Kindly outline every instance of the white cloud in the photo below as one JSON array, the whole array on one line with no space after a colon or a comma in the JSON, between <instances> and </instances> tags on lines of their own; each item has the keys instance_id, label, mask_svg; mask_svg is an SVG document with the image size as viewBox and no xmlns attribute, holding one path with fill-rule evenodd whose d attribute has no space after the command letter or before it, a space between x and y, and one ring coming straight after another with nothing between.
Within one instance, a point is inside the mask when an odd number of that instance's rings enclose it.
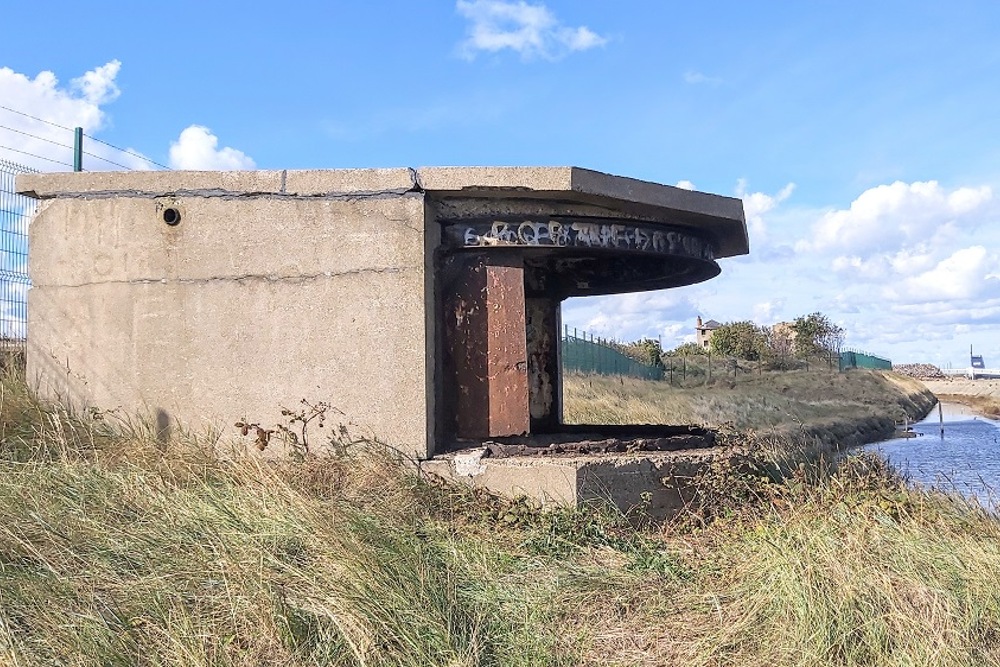
<instances>
[{"instance_id":1,"label":"white cloud","mask_svg":"<svg viewBox=\"0 0 1000 667\"><path fill-rule=\"evenodd\" d=\"M599 336L627 341L643 338L662 338L664 346L673 347L682 342L682 335L693 329L698 310L688 295L675 290L660 290L649 292L640 292L618 295L577 298L570 299L563 303L563 322L571 328L577 328Z\"/></svg>"},{"instance_id":2,"label":"white cloud","mask_svg":"<svg viewBox=\"0 0 1000 667\"><path fill-rule=\"evenodd\" d=\"M5 129L0 129L0 157L42 171L65 170L73 167L73 128L82 127L86 135L94 135L107 126L107 116L102 106L113 102L120 94L116 82L121 66L119 61L113 60L72 80L68 87L62 87L53 71L42 71L32 78L8 68L0 68L0 103L14 110L0 109L0 123ZM83 150L93 155L84 155L84 169L103 170L122 168L149 169L152 165L146 160L85 139Z\"/></svg>"},{"instance_id":3,"label":"white cloud","mask_svg":"<svg viewBox=\"0 0 1000 667\"><path fill-rule=\"evenodd\" d=\"M874 252L882 252L900 249L907 245L931 239L940 233L951 233L954 225L976 225L973 214L981 213L992 198L992 189L988 186L959 188L949 192L936 181L905 183L897 181L889 185L883 185L864 191L847 209L828 211L814 225L812 239L798 243L798 250L847 250L862 257Z\"/></svg>"},{"instance_id":4,"label":"white cloud","mask_svg":"<svg viewBox=\"0 0 1000 667\"><path fill-rule=\"evenodd\" d=\"M761 242L767 240L767 227L764 216L790 197L796 188L795 183L788 183L778 193L771 195L760 192L747 193L747 183L745 179L739 179L736 188L736 195L743 200L744 210L751 242Z\"/></svg>"},{"instance_id":5,"label":"white cloud","mask_svg":"<svg viewBox=\"0 0 1000 667\"><path fill-rule=\"evenodd\" d=\"M457 0L456 10L470 22L467 37L460 45L460 52L470 60L480 51L493 53L508 49L516 52L526 59L536 58L556 59L572 52L586 50L604 45L608 40L584 26L570 27L562 25L551 11L543 4L530 4L523 1L512 2L508 0Z\"/></svg>"},{"instance_id":6,"label":"white cloud","mask_svg":"<svg viewBox=\"0 0 1000 667\"><path fill-rule=\"evenodd\" d=\"M724 81L721 78L708 76L699 71L693 70L688 70L683 73L683 78L686 83L693 84L700 84L719 85Z\"/></svg>"},{"instance_id":7,"label":"white cloud","mask_svg":"<svg viewBox=\"0 0 1000 667\"><path fill-rule=\"evenodd\" d=\"M1000 282L996 273L1000 266L1000 262L995 254L991 254L982 246L973 246L957 250L928 270L893 284L886 288L885 295L892 299L912 303L917 302L971 300L985 294L997 294Z\"/></svg>"},{"instance_id":8,"label":"white cloud","mask_svg":"<svg viewBox=\"0 0 1000 667\"><path fill-rule=\"evenodd\" d=\"M208 127L192 125L182 131L177 141L170 144L170 168L182 170L243 170L256 168L254 160L241 151L230 147L218 148L218 139Z\"/></svg>"},{"instance_id":9,"label":"white cloud","mask_svg":"<svg viewBox=\"0 0 1000 667\"><path fill-rule=\"evenodd\" d=\"M88 72L72 81L72 86L82 92L84 98L93 105L101 105L114 101L120 95L120 91L116 84L115 80L119 72L121 65L120 61L115 60Z\"/></svg>"},{"instance_id":10,"label":"white cloud","mask_svg":"<svg viewBox=\"0 0 1000 667\"><path fill-rule=\"evenodd\" d=\"M776 323L779 318L779 314L783 308L786 300L779 298L754 304L752 311L752 321L761 325L770 325Z\"/></svg>"},{"instance_id":11,"label":"white cloud","mask_svg":"<svg viewBox=\"0 0 1000 667\"><path fill-rule=\"evenodd\" d=\"M677 182L675 187L682 189L694 191L696 189L694 184L688 180L682 180Z\"/></svg>"}]
</instances>

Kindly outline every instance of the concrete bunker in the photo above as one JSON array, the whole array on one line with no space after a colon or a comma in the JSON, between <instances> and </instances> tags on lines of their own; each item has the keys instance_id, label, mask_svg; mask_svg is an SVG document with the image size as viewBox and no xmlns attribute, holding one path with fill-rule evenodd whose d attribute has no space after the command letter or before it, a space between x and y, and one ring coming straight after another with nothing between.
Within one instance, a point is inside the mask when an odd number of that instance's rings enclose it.
<instances>
[{"instance_id":1,"label":"concrete bunker","mask_svg":"<svg viewBox=\"0 0 1000 667\"><path fill-rule=\"evenodd\" d=\"M560 358L561 304L566 298L669 288L701 282L721 272L715 260L720 244L713 234L693 226L685 226L683 218L660 221L628 216L619 211L569 205L564 201L530 201L512 197L493 201L446 198L437 200L437 219L442 227L440 278L442 317L444 324L442 421L455 449L489 439L493 455L551 452L629 451L689 447L712 442L709 434L693 427L569 425L562 423L562 379Z\"/></svg>"},{"instance_id":2,"label":"concrete bunker","mask_svg":"<svg viewBox=\"0 0 1000 667\"><path fill-rule=\"evenodd\" d=\"M359 432L380 438L420 461L486 441L506 454L582 440L596 430L562 425L559 349L560 303L567 297L665 288L694 283L719 274L717 260L749 251L741 200L574 168L477 167L300 171L71 173L19 175L17 190L42 200L30 228L30 268L33 284L28 297L28 377L43 397L155 415L157 425L230 433L235 420L274 423L303 399L333 404ZM610 427L597 434L612 440L674 438L672 448L692 434L686 427L633 427L628 434Z\"/></svg>"}]
</instances>

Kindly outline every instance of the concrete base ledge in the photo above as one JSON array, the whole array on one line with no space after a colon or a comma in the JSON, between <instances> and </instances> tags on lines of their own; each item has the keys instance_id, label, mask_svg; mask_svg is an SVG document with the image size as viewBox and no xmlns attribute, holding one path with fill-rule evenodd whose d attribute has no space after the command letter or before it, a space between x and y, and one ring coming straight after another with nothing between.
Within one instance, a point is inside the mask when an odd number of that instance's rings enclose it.
<instances>
[{"instance_id":1,"label":"concrete base ledge","mask_svg":"<svg viewBox=\"0 0 1000 667\"><path fill-rule=\"evenodd\" d=\"M510 499L525 497L537 502L543 507L578 507L601 502L610 503L623 512L640 510L654 518L665 518L675 515L689 499L690 482L701 469L721 452L717 449L680 452L589 456L488 458L483 448L445 454L420 463L421 472L443 480L485 490Z\"/></svg>"}]
</instances>

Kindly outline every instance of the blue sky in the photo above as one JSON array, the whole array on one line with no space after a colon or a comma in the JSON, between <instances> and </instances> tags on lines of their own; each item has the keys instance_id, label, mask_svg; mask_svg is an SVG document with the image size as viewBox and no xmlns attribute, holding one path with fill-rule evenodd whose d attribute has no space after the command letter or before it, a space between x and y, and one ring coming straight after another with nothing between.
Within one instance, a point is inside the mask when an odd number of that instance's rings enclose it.
<instances>
[{"instance_id":1,"label":"blue sky","mask_svg":"<svg viewBox=\"0 0 1000 667\"><path fill-rule=\"evenodd\" d=\"M137 3L85 2L8 3L0 13L6 29L0 47L0 104L67 126L83 125L90 135L176 168L317 168L442 165L571 165L744 198L751 238L751 256L722 261L723 276L701 285L661 292L566 303L566 323L624 339L658 335L669 348L691 336L696 315L723 321L749 319L768 324L821 310L847 330L847 343L900 361L966 366L969 344L1000 365L1000 140L1000 50L996 38L1000 9L996 2L928 2L692 3L592 0L529 2L471 0L431 2ZM70 162L68 150L0 128L0 145ZM0 125L70 144L65 132L0 109ZM0 148L0 157L55 170L61 166ZM141 167L140 159L94 145L93 151L128 166Z\"/></svg>"}]
</instances>

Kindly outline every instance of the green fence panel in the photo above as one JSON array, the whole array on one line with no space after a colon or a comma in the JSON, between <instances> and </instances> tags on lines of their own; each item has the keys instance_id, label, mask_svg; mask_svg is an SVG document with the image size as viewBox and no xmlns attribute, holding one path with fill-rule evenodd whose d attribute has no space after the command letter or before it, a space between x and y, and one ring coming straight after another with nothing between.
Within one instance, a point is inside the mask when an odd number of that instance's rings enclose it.
<instances>
[{"instance_id":1,"label":"green fence panel","mask_svg":"<svg viewBox=\"0 0 1000 667\"><path fill-rule=\"evenodd\" d=\"M561 342L562 371L611 375L619 375L661 381L664 377L664 368L648 364L644 364L632 359L613 347L587 333L566 330Z\"/></svg>"},{"instance_id":2,"label":"green fence panel","mask_svg":"<svg viewBox=\"0 0 1000 667\"><path fill-rule=\"evenodd\" d=\"M843 350L840 355L840 369L845 370L851 368L857 368L881 370L892 370L892 361L864 352L856 350Z\"/></svg>"}]
</instances>

